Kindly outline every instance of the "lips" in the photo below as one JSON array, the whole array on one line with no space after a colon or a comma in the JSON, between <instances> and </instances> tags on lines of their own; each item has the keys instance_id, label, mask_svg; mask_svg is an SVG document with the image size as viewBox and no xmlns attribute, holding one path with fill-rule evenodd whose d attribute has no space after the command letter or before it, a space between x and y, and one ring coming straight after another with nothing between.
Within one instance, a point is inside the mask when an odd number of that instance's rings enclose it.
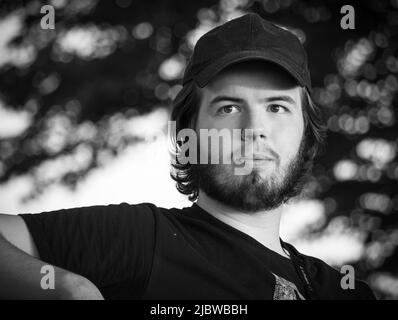
<instances>
[{"instance_id":1,"label":"lips","mask_svg":"<svg viewBox=\"0 0 398 320\"><path fill-rule=\"evenodd\" d=\"M275 160L275 158L273 156L265 154L261 154L257 153L253 155L252 159L255 160Z\"/></svg>"},{"instance_id":2,"label":"lips","mask_svg":"<svg viewBox=\"0 0 398 320\"><path fill-rule=\"evenodd\" d=\"M254 154L249 156L241 157L242 160L265 160L272 161L276 159L272 156L268 154L260 153L256 153Z\"/></svg>"},{"instance_id":3,"label":"lips","mask_svg":"<svg viewBox=\"0 0 398 320\"><path fill-rule=\"evenodd\" d=\"M235 163L240 164L242 164L247 161L252 162L250 161L261 163L261 162L270 161L275 161L275 157L265 153L255 153L253 154L235 158Z\"/></svg>"}]
</instances>

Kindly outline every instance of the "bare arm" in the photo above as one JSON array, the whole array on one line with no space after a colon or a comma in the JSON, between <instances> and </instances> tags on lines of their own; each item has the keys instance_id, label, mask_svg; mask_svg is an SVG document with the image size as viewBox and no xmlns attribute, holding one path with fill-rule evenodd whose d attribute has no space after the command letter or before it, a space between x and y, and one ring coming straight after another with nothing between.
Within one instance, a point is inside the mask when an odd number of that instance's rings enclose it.
<instances>
[{"instance_id":1,"label":"bare arm","mask_svg":"<svg viewBox=\"0 0 398 320\"><path fill-rule=\"evenodd\" d=\"M43 289L41 283L45 273L41 273L43 266L47 266L48 264L40 260L37 249L31 235L22 218L18 216L0 214L0 299L104 299L98 289L88 279L60 268L54 266L54 289Z\"/></svg>"},{"instance_id":2,"label":"bare arm","mask_svg":"<svg viewBox=\"0 0 398 320\"><path fill-rule=\"evenodd\" d=\"M36 258L40 258L35 244L33 239L25 223L21 217L13 215L0 214L0 233L7 241L26 253L31 256Z\"/></svg>"}]
</instances>

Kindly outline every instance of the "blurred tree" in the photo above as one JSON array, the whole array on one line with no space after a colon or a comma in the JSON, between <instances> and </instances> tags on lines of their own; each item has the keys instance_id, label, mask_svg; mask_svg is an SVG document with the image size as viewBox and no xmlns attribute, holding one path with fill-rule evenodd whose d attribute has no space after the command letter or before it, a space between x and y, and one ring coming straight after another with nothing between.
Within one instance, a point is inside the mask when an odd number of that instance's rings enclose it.
<instances>
[{"instance_id":1,"label":"blurred tree","mask_svg":"<svg viewBox=\"0 0 398 320\"><path fill-rule=\"evenodd\" d=\"M195 42L201 34L220 23L249 11L256 12L295 33L307 48L314 89L314 99L324 108L329 132L326 149L314 169L314 177L307 189L308 194L323 200L327 216L327 222L309 235L314 239L338 227L358 232L365 245L364 256L355 264L360 276L367 278L382 297L398 297L398 293L380 284L398 284L398 214L397 120L394 106L397 102L398 78L397 30L398 20L398 1L351 1L355 9L355 30L343 30L340 25L342 1L257 0L145 1L120 0L112 1L82 0L63 0L41 1L1 1L0 15L0 111L17 114L26 123L19 129L0 129L0 184L26 172L32 175L36 184L30 197L36 196L50 184L63 183L72 187L91 170L142 138L122 129L128 118L159 108L169 108L170 102L178 91L183 68ZM47 3L56 8L55 30L41 30L40 25L40 7ZM58 176L44 176L42 168L51 161L69 164Z\"/></svg>"}]
</instances>

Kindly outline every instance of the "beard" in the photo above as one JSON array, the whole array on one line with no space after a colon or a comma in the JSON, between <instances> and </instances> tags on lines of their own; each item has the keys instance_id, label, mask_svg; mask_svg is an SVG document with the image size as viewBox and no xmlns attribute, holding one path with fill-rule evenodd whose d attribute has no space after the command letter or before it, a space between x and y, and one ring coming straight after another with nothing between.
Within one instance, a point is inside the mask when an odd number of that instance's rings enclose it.
<instances>
[{"instance_id":1,"label":"beard","mask_svg":"<svg viewBox=\"0 0 398 320\"><path fill-rule=\"evenodd\" d=\"M285 203L290 199L300 194L309 175L310 166L305 159L306 139L303 138L296 156L291 160L282 168L278 165L265 179L255 167L248 175L234 175L234 165L216 164L198 164L194 166L195 175L198 177L199 187L206 195L216 200L225 205L239 210L245 212L254 212L274 209Z\"/></svg>"}]
</instances>

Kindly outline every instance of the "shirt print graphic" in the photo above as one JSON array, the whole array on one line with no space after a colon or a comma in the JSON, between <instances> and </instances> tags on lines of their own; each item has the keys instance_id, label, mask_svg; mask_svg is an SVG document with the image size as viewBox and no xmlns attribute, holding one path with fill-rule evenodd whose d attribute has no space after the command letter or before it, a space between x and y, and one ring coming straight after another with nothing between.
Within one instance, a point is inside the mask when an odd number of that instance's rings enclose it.
<instances>
[{"instance_id":1,"label":"shirt print graphic","mask_svg":"<svg viewBox=\"0 0 398 320\"><path fill-rule=\"evenodd\" d=\"M281 277L280 277L273 273L273 276L274 274L276 280L275 287L274 291L273 300L305 300L304 296L300 293L295 284Z\"/></svg>"}]
</instances>

